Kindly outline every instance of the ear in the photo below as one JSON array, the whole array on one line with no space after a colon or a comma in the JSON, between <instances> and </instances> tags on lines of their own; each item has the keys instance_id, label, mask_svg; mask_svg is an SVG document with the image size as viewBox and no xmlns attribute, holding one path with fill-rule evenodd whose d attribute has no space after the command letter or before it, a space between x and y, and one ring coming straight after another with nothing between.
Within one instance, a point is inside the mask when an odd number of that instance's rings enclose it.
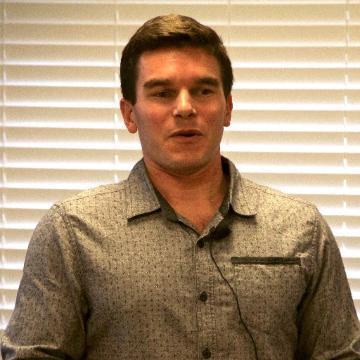
<instances>
[{"instance_id":1,"label":"ear","mask_svg":"<svg viewBox=\"0 0 360 360\"><path fill-rule=\"evenodd\" d=\"M230 93L226 99L226 107L224 121L224 126L226 127L230 126L231 121L231 117L233 108L232 95L231 97Z\"/></svg>"},{"instance_id":2,"label":"ear","mask_svg":"<svg viewBox=\"0 0 360 360\"><path fill-rule=\"evenodd\" d=\"M120 108L123 118L125 125L127 129L130 133L136 133L137 131L137 127L136 123L134 119L134 108L133 110L134 105L132 104L127 100L123 98L120 101Z\"/></svg>"}]
</instances>

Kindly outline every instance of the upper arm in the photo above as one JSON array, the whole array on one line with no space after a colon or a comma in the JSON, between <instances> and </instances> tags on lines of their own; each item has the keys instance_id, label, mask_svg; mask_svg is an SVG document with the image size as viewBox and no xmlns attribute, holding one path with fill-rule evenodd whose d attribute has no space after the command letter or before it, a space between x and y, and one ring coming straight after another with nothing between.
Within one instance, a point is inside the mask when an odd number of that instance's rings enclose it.
<instances>
[{"instance_id":1,"label":"upper arm","mask_svg":"<svg viewBox=\"0 0 360 360\"><path fill-rule=\"evenodd\" d=\"M297 358L302 359L341 359L360 359L360 353L352 349L352 344L360 339L360 328L340 252L331 230L319 213L316 214L313 237L313 250L314 264L312 277L307 291L299 308L298 326L299 330L299 337Z\"/></svg>"},{"instance_id":2,"label":"upper arm","mask_svg":"<svg viewBox=\"0 0 360 360\"><path fill-rule=\"evenodd\" d=\"M85 328L84 319L86 312L86 303L82 293L79 272L79 264L68 227L59 213L53 209L42 219L34 232L27 253L22 278L17 296L15 308L2 340L2 354L4 358L19 359L34 358L41 355L42 357L46 354L48 359L80 359L84 350L85 338Z\"/></svg>"}]
</instances>

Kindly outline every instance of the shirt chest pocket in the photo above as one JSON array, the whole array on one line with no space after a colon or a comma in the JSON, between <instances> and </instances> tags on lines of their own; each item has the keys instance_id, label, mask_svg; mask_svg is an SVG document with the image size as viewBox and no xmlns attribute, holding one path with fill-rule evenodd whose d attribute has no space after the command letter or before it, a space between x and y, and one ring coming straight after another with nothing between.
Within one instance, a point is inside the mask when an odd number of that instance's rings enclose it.
<instances>
[{"instance_id":1,"label":"shirt chest pocket","mask_svg":"<svg viewBox=\"0 0 360 360\"><path fill-rule=\"evenodd\" d=\"M300 257L232 257L231 260L233 266L234 276L234 284L242 311L249 320L255 324L257 323L269 331L274 329L274 326L284 326L290 322L294 323L296 321L297 307L301 300L306 288L306 283Z\"/></svg>"}]
</instances>

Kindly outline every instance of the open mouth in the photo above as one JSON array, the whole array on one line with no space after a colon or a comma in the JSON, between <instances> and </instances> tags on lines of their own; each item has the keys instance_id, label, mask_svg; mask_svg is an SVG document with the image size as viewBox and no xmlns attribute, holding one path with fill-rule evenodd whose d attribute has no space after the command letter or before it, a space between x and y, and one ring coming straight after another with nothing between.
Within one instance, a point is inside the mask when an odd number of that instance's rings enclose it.
<instances>
[{"instance_id":1,"label":"open mouth","mask_svg":"<svg viewBox=\"0 0 360 360\"><path fill-rule=\"evenodd\" d=\"M201 132L197 130L181 130L176 132L171 136L178 137L190 138L196 136L200 136L201 134Z\"/></svg>"},{"instance_id":2,"label":"open mouth","mask_svg":"<svg viewBox=\"0 0 360 360\"><path fill-rule=\"evenodd\" d=\"M178 136L191 137L198 135L194 133L181 133L183 134L179 134Z\"/></svg>"}]
</instances>

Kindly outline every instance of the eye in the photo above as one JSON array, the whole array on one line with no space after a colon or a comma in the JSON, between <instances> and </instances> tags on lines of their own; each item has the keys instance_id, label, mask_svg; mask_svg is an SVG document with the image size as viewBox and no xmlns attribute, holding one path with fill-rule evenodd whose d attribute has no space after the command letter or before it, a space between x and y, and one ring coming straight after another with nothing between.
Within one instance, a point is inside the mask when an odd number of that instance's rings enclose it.
<instances>
[{"instance_id":1,"label":"eye","mask_svg":"<svg viewBox=\"0 0 360 360\"><path fill-rule=\"evenodd\" d=\"M214 91L210 88L204 88L201 90L201 94L204 95L208 95L213 94Z\"/></svg>"},{"instance_id":2,"label":"eye","mask_svg":"<svg viewBox=\"0 0 360 360\"><path fill-rule=\"evenodd\" d=\"M163 97L161 98L167 97L169 96L169 92L167 91L162 91L155 93L155 96L158 97Z\"/></svg>"},{"instance_id":3,"label":"eye","mask_svg":"<svg viewBox=\"0 0 360 360\"><path fill-rule=\"evenodd\" d=\"M209 96L213 94L214 94L214 90L210 87L200 87L196 89L195 88L194 94L197 96Z\"/></svg>"},{"instance_id":4,"label":"eye","mask_svg":"<svg viewBox=\"0 0 360 360\"><path fill-rule=\"evenodd\" d=\"M172 90L165 89L163 90L154 91L152 94L153 97L160 98L164 99L169 98L174 95Z\"/></svg>"}]
</instances>

